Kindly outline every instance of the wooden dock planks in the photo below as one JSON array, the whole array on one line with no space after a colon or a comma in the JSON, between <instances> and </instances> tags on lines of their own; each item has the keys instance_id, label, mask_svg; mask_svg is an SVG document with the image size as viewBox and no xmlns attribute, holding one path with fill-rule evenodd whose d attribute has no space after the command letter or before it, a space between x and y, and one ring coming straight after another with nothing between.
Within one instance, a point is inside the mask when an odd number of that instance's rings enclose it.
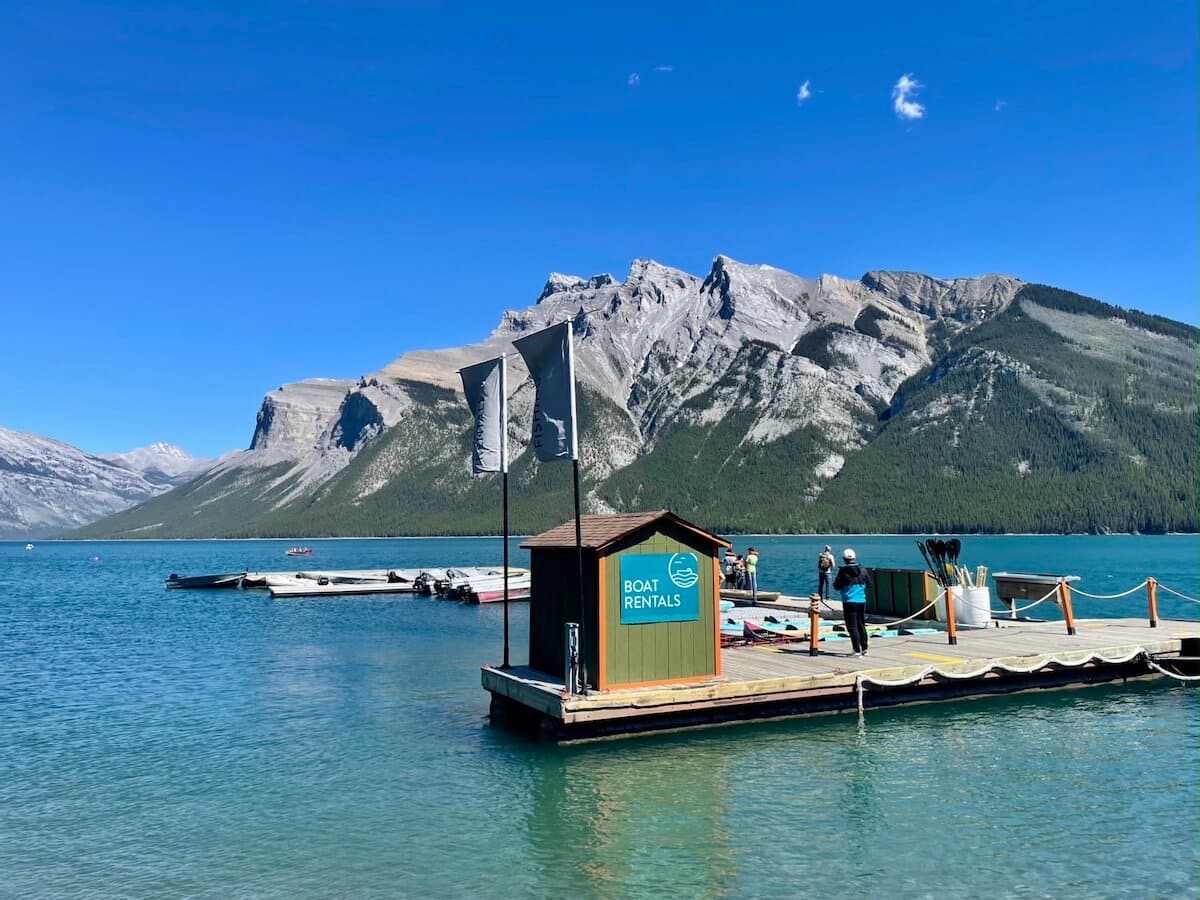
<instances>
[{"instance_id":1,"label":"wooden dock planks","mask_svg":"<svg viewBox=\"0 0 1200 900\"><path fill-rule=\"evenodd\" d=\"M1004 627L961 631L957 645L949 645L944 633L872 640L867 658L852 656L849 641L823 644L819 656L809 656L807 643L726 648L722 652L723 675L702 683L651 688L616 690L573 697L565 693L562 682L522 666L503 671L486 666L482 671L483 686L494 695L544 715L560 739L570 739L573 727L604 723L607 735L642 731L675 715L686 724L702 724L704 719L756 718L751 706L814 699L814 711L850 707L858 675L863 674L894 682L914 677L931 665L948 674L966 674L997 663L1024 669L1052 658L1076 663L1098 653L1112 660L1141 649L1154 655L1179 654L1181 637L1200 636L1200 623L1167 621L1152 629L1144 619L1081 620L1077 635L1068 635L1062 622L1000 624ZM1014 689L1096 681L1104 665L1091 665L1077 668L1048 667L1030 675L1012 678ZM954 690L926 690L928 700L995 691L996 676L953 684ZM1110 677L1129 676L1127 665ZM1150 673L1143 663L1134 676ZM947 687L933 682L922 682L928 688Z\"/></svg>"}]
</instances>

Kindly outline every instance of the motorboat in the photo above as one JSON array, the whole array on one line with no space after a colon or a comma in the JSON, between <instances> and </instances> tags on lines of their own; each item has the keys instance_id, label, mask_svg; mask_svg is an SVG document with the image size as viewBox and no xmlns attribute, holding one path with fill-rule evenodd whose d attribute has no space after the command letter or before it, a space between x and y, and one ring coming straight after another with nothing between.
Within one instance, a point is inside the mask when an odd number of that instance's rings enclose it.
<instances>
[{"instance_id":1,"label":"motorboat","mask_svg":"<svg viewBox=\"0 0 1200 900\"><path fill-rule=\"evenodd\" d=\"M247 572L239 572L212 575L190 576L183 576L173 573L166 579L166 587L177 589L226 589L239 587Z\"/></svg>"}]
</instances>

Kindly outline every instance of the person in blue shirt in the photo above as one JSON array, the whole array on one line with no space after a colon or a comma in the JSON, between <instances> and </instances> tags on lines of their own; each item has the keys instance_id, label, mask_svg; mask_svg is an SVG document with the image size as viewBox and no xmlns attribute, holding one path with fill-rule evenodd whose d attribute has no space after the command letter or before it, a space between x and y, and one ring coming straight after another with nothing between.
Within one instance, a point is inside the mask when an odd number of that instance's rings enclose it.
<instances>
[{"instance_id":1,"label":"person in blue shirt","mask_svg":"<svg viewBox=\"0 0 1200 900\"><path fill-rule=\"evenodd\" d=\"M855 551L851 548L846 548L843 553L844 564L839 568L833 586L841 595L844 622L851 641L854 654L861 657L868 656L868 641L865 618L867 591L871 589L871 579L866 569L858 564Z\"/></svg>"}]
</instances>

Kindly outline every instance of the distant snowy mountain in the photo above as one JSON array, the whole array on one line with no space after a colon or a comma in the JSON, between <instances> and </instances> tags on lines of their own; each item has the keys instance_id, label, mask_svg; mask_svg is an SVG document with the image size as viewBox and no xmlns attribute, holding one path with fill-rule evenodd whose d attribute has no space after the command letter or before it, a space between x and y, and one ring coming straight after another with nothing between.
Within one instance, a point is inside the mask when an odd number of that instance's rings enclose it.
<instances>
[{"instance_id":1,"label":"distant snowy mountain","mask_svg":"<svg viewBox=\"0 0 1200 900\"><path fill-rule=\"evenodd\" d=\"M195 459L173 445L161 443L108 457L93 455L56 440L0 427L0 539L42 538L65 532L105 517L183 484L209 467L212 461Z\"/></svg>"},{"instance_id":2,"label":"distant snowy mountain","mask_svg":"<svg viewBox=\"0 0 1200 900\"><path fill-rule=\"evenodd\" d=\"M211 459L197 459L178 446L163 442L157 442L148 446L117 454L105 454L102 458L142 473L150 482L175 486L190 480L212 466L215 461Z\"/></svg>"}]
</instances>

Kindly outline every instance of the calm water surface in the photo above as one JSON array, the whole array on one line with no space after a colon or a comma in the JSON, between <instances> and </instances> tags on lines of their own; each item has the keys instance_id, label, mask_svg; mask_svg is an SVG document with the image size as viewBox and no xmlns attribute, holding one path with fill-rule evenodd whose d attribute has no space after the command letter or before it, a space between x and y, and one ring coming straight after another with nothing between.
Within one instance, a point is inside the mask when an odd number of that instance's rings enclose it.
<instances>
[{"instance_id":1,"label":"calm water surface","mask_svg":"<svg viewBox=\"0 0 1200 900\"><path fill-rule=\"evenodd\" d=\"M1200 693L1174 684L1093 689L761 725L560 748L536 744L489 727L477 667L500 656L500 610L411 598L275 601L260 592L167 592L166 574L286 568L283 541L119 544L0 544L0 894L11 896L545 896L777 896L804 893L882 896L1196 896L1200 861ZM1200 548L1195 537L968 538L962 561L1001 568L1079 573L1092 593L1115 593L1151 574L1189 595L1200 596ZM498 540L310 541L318 555L302 566L330 568L465 564L499 560ZM807 593L821 538L739 539L760 549L763 586ZM912 539L855 537L851 543L868 564L920 565ZM1078 602L1078 615L1142 615L1142 596L1127 602ZM525 659L526 609L514 608L514 662ZM1195 618L1198 607L1164 596L1163 615Z\"/></svg>"}]
</instances>

